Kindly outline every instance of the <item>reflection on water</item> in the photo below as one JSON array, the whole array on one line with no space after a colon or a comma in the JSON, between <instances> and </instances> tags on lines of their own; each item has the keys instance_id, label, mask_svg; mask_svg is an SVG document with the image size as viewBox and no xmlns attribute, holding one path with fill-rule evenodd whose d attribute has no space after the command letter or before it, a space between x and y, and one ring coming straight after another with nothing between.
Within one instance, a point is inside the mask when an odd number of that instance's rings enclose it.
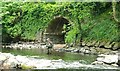
<instances>
[{"instance_id":1,"label":"reflection on water","mask_svg":"<svg viewBox=\"0 0 120 71\"><path fill-rule=\"evenodd\" d=\"M77 61L75 60L79 61L77 60L83 60L87 62L88 63L92 63L94 60L95 62L95 60L97 56L95 55L87 55L89 54L84 55L86 54L74 53L62 52L52 51L52 53L48 55L47 56L47 51L44 49L36 49L26 50L22 50L8 49L2 49L2 52L11 53L15 55L19 55L30 56L39 56L39 58L52 59L57 59L55 60L60 59L62 59L66 61Z\"/></svg>"}]
</instances>

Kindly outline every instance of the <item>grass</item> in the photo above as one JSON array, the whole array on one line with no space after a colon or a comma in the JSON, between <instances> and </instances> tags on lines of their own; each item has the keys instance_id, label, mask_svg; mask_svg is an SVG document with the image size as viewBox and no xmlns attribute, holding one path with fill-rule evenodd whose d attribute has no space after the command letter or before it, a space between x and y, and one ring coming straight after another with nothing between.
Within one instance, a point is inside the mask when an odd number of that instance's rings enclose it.
<instances>
[{"instance_id":1,"label":"grass","mask_svg":"<svg viewBox=\"0 0 120 71\"><path fill-rule=\"evenodd\" d=\"M84 38L82 38L86 41L96 40L97 41L109 41L113 42L114 40L114 42L118 41L118 30L117 25L114 20L113 21L112 14L110 12L112 11L109 10L100 15L95 17L91 20L90 21L89 20L87 24L83 25L83 30L86 30L84 29L89 28L89 26L90 26L96 23L96 25L92 28L88 30L84 35L83 33ZM89 25L88 27L88 23Z\"/></svg>"}]
</instances>

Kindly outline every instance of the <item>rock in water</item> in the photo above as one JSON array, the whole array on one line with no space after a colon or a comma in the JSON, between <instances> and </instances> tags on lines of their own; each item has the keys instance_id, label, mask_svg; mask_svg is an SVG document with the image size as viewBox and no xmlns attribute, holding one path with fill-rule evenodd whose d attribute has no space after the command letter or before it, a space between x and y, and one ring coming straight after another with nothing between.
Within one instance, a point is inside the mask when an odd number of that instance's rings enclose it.
<instances>
[{"instance_id":1,"label":"rock in water","mask_svg":"<svg viewBox=\"0 0 120 71\"><path fill-rule=\"evenodd\" d=\"M120 61L119 59L117 65L120 66Z\"/></svg>"},{"instance_id":2,"label":"rock in water","mask_svg":"<svg viewBox=\"0 0 120 71\"><path fill-rule=\"evenodd\" d=\"M91 49L90 47L91 54L97 54L97 52L95 48L96 47L92 47Z\"/></svg>"},{"instance_id":3,"label":"rock in water","mask_svg":"<svg viewBox=\"0 0 120 71\"><path fill-rule=\"evenodd\" d=\"M120 66L120 53L118 53L118 60L117 65Z\"/></svg>"},{"instance_id":4,"label":"rock in water","mask_svg":"<svg viewBox=\"0 0 120 71\"><path fill-rule=\"evenodd\" d=\"M104 62L104 63L109 65L113 64L118 63L118 55L106 55L103 54L99 55L99 57L97 59L98 62Z\"/></svg>"},{"instance_id":5,"label":"rock in water","mask_svg":"<svg viewBox=\"0 0 120 71\"><path fill-rule=\"evenodd\" d=\"M85 53L88 54L91 52L89 50L85 50Z\"/></svg>"}]
</instances>

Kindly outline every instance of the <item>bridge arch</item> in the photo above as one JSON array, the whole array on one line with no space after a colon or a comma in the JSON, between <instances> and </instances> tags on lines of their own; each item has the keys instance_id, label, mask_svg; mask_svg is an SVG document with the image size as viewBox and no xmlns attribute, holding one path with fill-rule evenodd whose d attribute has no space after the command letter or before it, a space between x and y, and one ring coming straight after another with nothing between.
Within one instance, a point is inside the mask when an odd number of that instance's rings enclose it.
<instances>
[{"instance_id":1,"label":"bridge arch","mask_svg":"<svg viewBox=\"0 0 120 71\"><path fill-rule=\"evenodd\" d=\"M53 43L58 44L58 43L60 44L64 44L65 43L65 39L64 36L65 38L65 33L63 33L63 29L64 23L66 25L70 24L70 22L66 17L60 16L55 16L50 22L45 30L44 35L45 38L50 38L52 42L53 40Z\"/></svg>"}]
</instances>

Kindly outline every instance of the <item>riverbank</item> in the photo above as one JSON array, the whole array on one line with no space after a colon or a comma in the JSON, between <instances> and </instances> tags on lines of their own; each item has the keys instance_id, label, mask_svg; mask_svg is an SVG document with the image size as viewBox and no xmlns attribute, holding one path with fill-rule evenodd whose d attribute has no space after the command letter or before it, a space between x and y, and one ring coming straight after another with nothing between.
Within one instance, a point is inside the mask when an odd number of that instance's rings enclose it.
<instances>
[{"instance_id":1,"label":"riverbank","mask_svg":"<svg viewBox=\"0 0 120 71\"><path fill-rule=\"evenodd\" d=\"M68 47L67 49L65 44L54 44L54 46L52 50L52 51L63 52L79 53L96 55L99 57L95 60L97 61L92 62L91 65L102 65L102 66L106 65L115 67L119 67L120 65L120 60L118 56L119 52L119 50L117 51L118 50L114 51L109 49L94 47L90 47L86 46L82 47L78 46L74 47ZM16 43L4 46L3 47L3 48L12 49L22 50L25 49L32 49L39 48L37 49L41 48L46 50L47 48L45 44L43 43L37 43L31 42L28 42L24 43Z\"/></svg>"},{"instance_id":2,"label":"riverbank","mask_svg":"<svg viewBox=\"0 0 120 71\"><path fill-rule=\"evenodd\" d=\"M22 49L33 49L33 48L41 48L42 47L42 44L41 43L35 43L35 42L18 42L18 43L9 43L9 44L7 43L7 44L3 44L3 46L2 46L3 48L8 48L8 49L20 49L21 51ZM43 45L45 45L44 43ZM44 46L43 47L44 47Z\"/></svg>"},{"instance_id":3,"label":"riverbank","mask_svg":"<svg viewBox=\"0 0 120 71\"><path fill-rule=\"evenodd\" d=\"M101 45L102 47L102 43L100 46L92 46L92 43L91 45L89 44L90 45L83 44L83 46L82 47L78 46L74 46L74 48L72 45L72 47L65 44L54 44L53 50L54 48L56 51L65 52L73 52L77 53L92 54L100 54L107 53L108 54L115 51L116 53L116 51L120 51L120 49L116 50L113 50L108 48L100 47ZM46 49L47 48L45 43L31 42L20 42L16 43L12 43L8 45L3 45L2 48L13 49L23 50L24 49L30 49L41 48Z\"/></svg>"},{"instance_id":4,"label":"riverbank","mask_svg":"<svg viewBox=\"0 0 120 71\"><path fill-rule=\"evenodd\" d=\"M38 56L26 56L16 55L16 56L10 53L1 53L0 51L0 58L1 56L0 61L0 69L59 69L63 68L68 69L80 69L78 68L85 69L120 69L116 66L111 66L106 64L102 65L98 64L95 65L82 63L81 61L76 61L68 62L61 59L55 60L41 59L35 58Z\"/></svg>"}]
</instances>

